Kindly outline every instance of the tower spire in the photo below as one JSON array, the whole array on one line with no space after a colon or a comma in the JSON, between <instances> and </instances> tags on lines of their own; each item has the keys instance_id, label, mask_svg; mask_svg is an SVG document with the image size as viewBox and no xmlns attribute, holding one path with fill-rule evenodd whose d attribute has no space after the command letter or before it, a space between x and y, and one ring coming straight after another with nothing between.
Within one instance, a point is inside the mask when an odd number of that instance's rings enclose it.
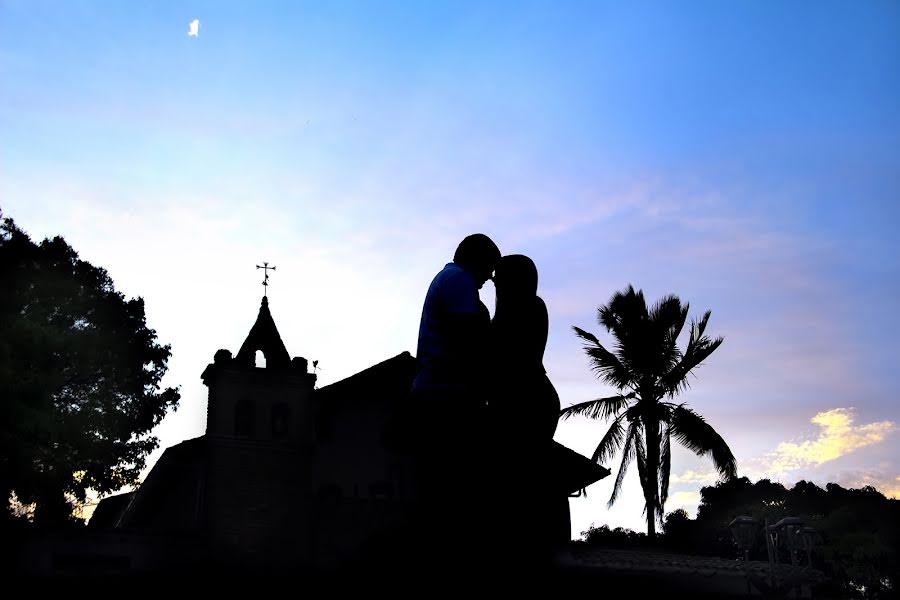
<instances>
[{"instance_id":1,"label":"tower spire","mask_svg":"<svg viewBox=\"0 0 900 600\"><path fill-rule=\"evenodd\" d=\"M261 350L265 356L267 368L278 368L287 367L290 362L290 358L277 329L269 308L268 300L265 296L261 302L258 317L234 360L239 364L252 367L255 363L255 352Z\"/></svg>"}]
</instances>

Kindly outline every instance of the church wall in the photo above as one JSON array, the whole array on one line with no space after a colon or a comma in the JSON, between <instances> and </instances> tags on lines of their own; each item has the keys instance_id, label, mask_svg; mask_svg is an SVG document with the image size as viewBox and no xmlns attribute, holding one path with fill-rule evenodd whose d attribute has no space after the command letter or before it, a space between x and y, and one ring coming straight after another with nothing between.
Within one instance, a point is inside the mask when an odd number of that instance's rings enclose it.
<instances>
[{"instance_id":1,"label":"church wall","mask_svg":"<svg viewBox=\"0 0 900 600\"><path fill-rule=\"evenodd\" d=\"M377 535L393 530L406 522L409 516L409 485L405 483L411 470L404 459L385 448L384 435L388 417L389 404L358 397L358 401L340 402L329 416L327 428L318 435L314 465L314 486L317 496L316 542L318 566L327 567L351 557Z\"/></svg>"},{"instance_id":2,"label":"church wall","mask_svg":"<svg viewBox=\"0 0 900 600\"><path fill-rule=\"evenodd\" d=\"M314 474L314 485L317 493L327 486L339 486L341 497L362 499L376 497L407 498L415 492L409 480L409 457L398 454L386 445L386 432L391 409L390 403L362 398L352 402L338 402L328 420L328 425L317 432Z\"/></svg>"},{"instance_id":3,"label":"church wall","mask_svg":"<svg viewBox=\"0 0 900 600\"><path fill-rule=\"evenodd\" d=\"M250 564L287 565L303 565L311 563L312 496L308 476L311 458L308 450L281 448L239 440L218 439L211 441L209 473L209 496L213 499L208 508L209 539L221 560L237 558Z\"/></svg>"}]
</instances>

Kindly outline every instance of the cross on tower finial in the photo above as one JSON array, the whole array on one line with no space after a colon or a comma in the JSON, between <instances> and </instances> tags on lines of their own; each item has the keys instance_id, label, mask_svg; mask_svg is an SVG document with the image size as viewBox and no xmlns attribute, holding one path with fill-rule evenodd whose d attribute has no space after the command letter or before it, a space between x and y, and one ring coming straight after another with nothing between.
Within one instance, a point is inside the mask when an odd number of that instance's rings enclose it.
<instances>
[{"instance_id":1,"label":"cross on tower finial","mask_svg":"<svg viewBox=\"0 0 900 600\"><path fill-rule=\"evenodd\" d=\"M264 287L264 297L267 297L267 289L269 276L268 274L268 270L276 270L276 266L269 267L268 262L264 262L263 265L264 266L256 265L256 269L264 268L264 279L262 283Z\"/></svg>"}]
</instances>

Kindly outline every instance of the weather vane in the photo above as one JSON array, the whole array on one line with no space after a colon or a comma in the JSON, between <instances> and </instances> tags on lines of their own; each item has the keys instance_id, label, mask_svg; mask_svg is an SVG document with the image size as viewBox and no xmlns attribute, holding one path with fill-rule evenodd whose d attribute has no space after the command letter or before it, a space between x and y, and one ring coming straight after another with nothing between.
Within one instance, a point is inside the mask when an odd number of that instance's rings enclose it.
<instances>
[{"instance_id":1,"label":"weather vane","mask_svg":"<svg viewBox=\"0 0 900 600\"><path fill-rule=\"evenodd\" d=\"M264 297L267 297L267 289L269 277L268 270L272 270L272 271L276 270L276 266L268 267L268 262L264 262L263 265L264 266L256 265L256 269L264 269L264 279L262 283L264 287Z\"/></svg>"}]
</instances>

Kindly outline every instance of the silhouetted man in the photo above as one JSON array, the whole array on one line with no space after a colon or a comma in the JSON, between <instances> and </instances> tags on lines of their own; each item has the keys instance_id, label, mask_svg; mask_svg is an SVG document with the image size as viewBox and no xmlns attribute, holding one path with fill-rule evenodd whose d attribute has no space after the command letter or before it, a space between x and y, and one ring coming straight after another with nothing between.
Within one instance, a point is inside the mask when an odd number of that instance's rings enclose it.
<instances>
[{"instance_id":1,"label":"silhouetted man","mask_svg":"<svg viewBox=\"0 0 900 600\"><path fill-rule=\"evenodd\" d=\"M500 251L490 238L482 234L474 234L467 237L459 244L452 262L447 264L433 279L426 295L419 327L417 354L417 370L413 388L416 393L464 395L459 401L468 405L482 375L485 342L490 329L490 318L487 308L480 300L478 291L491 276L500 258Z\"/></svg>"},{"instance_id":2,"label":"silhouetted man","mask_svg":"<svg viewBox=\"0 0 900 600\"><path fill-rule=\"evenodd\" d=\"M486 424L484 382L488 362L485 355L490 327L489 312L479 297L479 291L492 274L500 258L500 251L490 238L482 234L467 236L459 245L452 260L433 279L426 295L419 327L416 376L413 385L413 411L420 416L415 422L419 461L418 474L421 486L424 516L433 525L440 523L446 551L461 544L477 547L486 533L479 504L486 490L483 436Z\"/></svg>"}]
</instances>

